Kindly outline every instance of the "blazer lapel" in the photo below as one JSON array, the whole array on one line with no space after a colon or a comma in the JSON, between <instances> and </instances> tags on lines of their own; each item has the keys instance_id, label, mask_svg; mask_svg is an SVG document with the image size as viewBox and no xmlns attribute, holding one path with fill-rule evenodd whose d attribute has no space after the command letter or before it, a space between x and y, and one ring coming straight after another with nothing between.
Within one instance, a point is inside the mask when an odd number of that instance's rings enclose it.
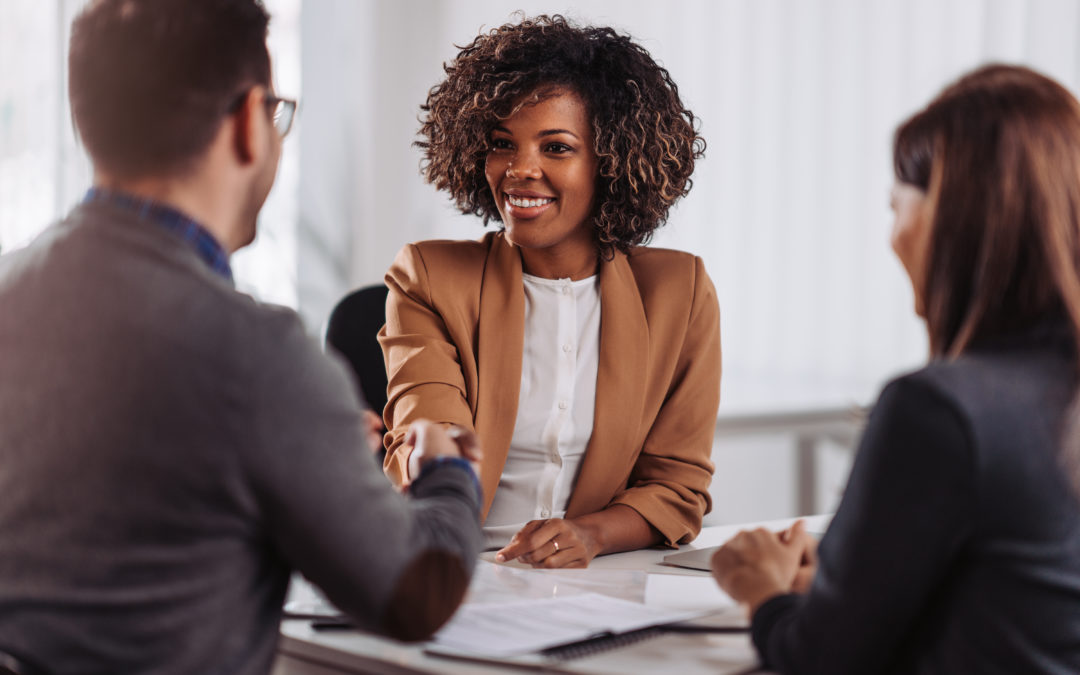
<instances>
[{"instance_id":1,"label":"blazer lapel","mask_svg":"<svg viewBox=\"0 0 1080 675\"><path fill-rule=\"evenodd\" d=\"M628 261L624 254L616 253L612 260L602 262L600 268L601 319L599 357L593 431L584 456L566 516L570 518L604 509L614 495L626 488L623 482L629 464L634 461L640 420L644 406L649 343L648 326L641 297Z\"/></svg>"},{"instance_id":2,"label":"blazer lapel","mask_svg":"<svg viewBox=\"0 0 1080 675\"><path fill-rule=\"evenodd\" d=\"M520 252L507 241L503 232L493 235L491 248L486 262L481 290L478 324L477 351L478 386L475 425L477 435L484 440L481 450L484 454L480 479L484 492L483 518L488 513L505 464L515 425L521 377L524 330L524 293Z\"/></svg>"}]
</instances>

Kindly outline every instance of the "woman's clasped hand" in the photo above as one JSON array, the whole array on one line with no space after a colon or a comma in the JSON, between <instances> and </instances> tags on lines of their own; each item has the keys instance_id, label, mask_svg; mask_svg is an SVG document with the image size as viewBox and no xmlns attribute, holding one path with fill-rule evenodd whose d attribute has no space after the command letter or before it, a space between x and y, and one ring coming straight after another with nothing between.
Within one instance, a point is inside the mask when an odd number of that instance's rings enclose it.
<instances>
[{"instance_id":1,"label":"woman's clasped hand","mask_svg":"<svg viewBox=\"0 0 1080 675\"><path fill-rule=\"evenodd\" d=\"M778 594L807 591L816 569L816 539L805 530L805 521L799 520L787 530L775 532L762 528L741 532L717 550L712 559L713 575L723 590L737 601L748 606L752 613L764 601Z\"/></svg>"}]
</instances>

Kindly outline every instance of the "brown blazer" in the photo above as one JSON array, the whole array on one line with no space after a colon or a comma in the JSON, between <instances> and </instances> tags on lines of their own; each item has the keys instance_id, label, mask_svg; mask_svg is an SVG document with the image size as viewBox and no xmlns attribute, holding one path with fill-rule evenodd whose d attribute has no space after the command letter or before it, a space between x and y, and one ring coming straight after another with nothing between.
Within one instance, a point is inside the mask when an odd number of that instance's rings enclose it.
<instances>
[{"instance_id":1,"label":"brown blazer","mask_svg":"<svg viewBox=\"0 0 1080 675\"><path fill-rule=\"evenodd\" d=\"M713 469L710 459L720 392L721 359L718 302L700 258L682 252L641 247L600 264L601 328L594 425L565 517L572 518L618 504L631 506L662 534L667 545L693 540L711 503L708 491ZM500 233L489 233L479 241L430 241L404 246L385 277L389 290L386 324L380 335L388 372L386 473L399 484L406 474L407 457L401 446L409 423L418 418L459 425L476 431L484 452L480 478L485 494L484 517L488 512L506 460L516 419L524 337L524 293L520 252Z\"/></svg>"}]
</instances>

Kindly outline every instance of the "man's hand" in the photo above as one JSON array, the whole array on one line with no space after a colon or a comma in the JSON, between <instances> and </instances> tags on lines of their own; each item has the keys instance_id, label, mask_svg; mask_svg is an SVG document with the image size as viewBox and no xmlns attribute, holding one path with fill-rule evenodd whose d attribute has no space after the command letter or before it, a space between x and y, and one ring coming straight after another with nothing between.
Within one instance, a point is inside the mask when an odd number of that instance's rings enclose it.
<instances>
[{"instance_id":1,"label":"man's hand","mask_svg":"<svg viewBox=\"0 0 1080 675\"><path fill-rule=\"evenodd\" d=\"M816 542L806 531L803 521L798 521L789 529L777 534L762 528L741 532L719 549L712 558L712 573L722 589L738 602L745 604L752 616L759 606L771 597L794 591L797 579L805 587L813 573L812 569L816 562Z\"/></svg>"},{"instance_id":2,"label":"man's hand","mask_svg":"<svg viewBox=\"0 0 1080 675\"><path fill-rule=\"evenodd\" d=\"M384 448L383 439L385 430L381 416L369 409L365 409L362 413L362 432L370 450L374 455L378 456L383 452Z\"/></svg>"}]
</instances>

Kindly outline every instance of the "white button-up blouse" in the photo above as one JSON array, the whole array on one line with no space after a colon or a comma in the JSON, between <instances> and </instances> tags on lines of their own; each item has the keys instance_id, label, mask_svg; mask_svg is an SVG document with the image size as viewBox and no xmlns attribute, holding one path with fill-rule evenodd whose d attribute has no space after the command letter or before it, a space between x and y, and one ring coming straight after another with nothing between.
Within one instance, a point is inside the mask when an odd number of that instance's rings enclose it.
<instances>
[{"instance_id":1,"label":"white button-up blouse","mask_svg":"<svg viewBox=\"0 0 1080 675\"><path fill-rule=\"evenodd\" d=\"M514 534L530 520L563 517L576 480L579 466L592 433L599 357L600 303L598 276L577 281L546 279L523 274L525 297L525 323L520 392L514 431L506 462L484 527L486 546L493 549L505 546Z\"/></svg>"}]
</instances>

